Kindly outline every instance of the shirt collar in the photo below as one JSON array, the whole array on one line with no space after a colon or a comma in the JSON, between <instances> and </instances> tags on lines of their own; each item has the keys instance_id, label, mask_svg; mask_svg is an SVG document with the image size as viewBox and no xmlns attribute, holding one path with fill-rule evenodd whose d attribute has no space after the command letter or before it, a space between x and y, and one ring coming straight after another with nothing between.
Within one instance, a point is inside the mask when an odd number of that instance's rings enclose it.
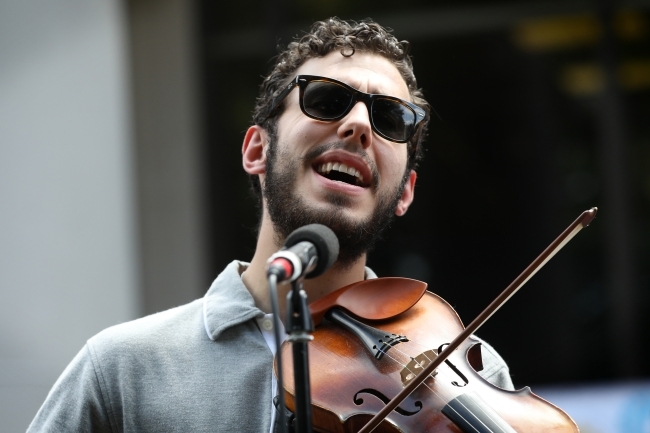
<instances>
[{"instance_id":1,"label":"shirt collar","mask_svg":"<svg viewBox=\"0 0 650 433\"><path fill-rule=\"evenodd\" d=\"M204 325L209 338L215 341L225 329L238 325L254 318L261 318L265 313L255 306L253 298L241 279L241 273L248 267L249 263L234 260L228 265L215 280L204 297L203 304ZM370 268L365 267L365 279L377 278L377 276Z\"/></svg>"},{"instance_id":2,"label":"shirt collar","mask_svg":"<svg viewBox=\"0 0 650 433\"><path fill-rule=\"evenodd\" d=\"M203 309L205 329L210 339L216 340L224 330L255 318L263 317L264 313L256 307L253 298L241 280L241 273L247 267L248 263L233 260L216 279L204 297Z\"/></svg>"}]
</instances>

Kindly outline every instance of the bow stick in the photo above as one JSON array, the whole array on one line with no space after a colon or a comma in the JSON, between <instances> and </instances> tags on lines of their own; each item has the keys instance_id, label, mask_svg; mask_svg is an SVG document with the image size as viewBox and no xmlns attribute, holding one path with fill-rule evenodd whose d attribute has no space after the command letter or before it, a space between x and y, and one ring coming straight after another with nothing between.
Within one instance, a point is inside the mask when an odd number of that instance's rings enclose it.
<instances>
[{"instance_id":1,"label":"bow stick","mask_svg":"<svg viewBox=\"0 0 650 433\"><path fill-rule=\"evenodd\" d=\"M428 365L410 382L380 411L357 433L370 433L410 394L455 350L471 335L475 332L535 274L584 227L588 226L597 213L597 208L593 207L583 213L568 227L485 309Z\"/></svg>"}]
</instances>

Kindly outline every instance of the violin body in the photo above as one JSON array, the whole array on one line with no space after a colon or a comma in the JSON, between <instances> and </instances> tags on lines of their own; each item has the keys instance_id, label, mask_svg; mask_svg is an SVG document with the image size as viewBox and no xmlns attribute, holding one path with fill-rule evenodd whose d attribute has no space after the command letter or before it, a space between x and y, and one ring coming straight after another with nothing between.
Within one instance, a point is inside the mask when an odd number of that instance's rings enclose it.
<instances>
[{"instance_id":1,"label":"violin body","mask_svg":"<svg viewBox=\"0 0 650 433\"><path fill-rule=\"evenodd\" d=\"M464 328L456 312L440 296L427 292L411 308L392 318L363 322L383 331L404 336L409 340L392 346L380 360L352 333L329 321L323 320L313 334L314 339L309 346L309 361L314 431L320 432L357 432L403 388L404 366L414 358L431 349L437 350L454 339ZM528 387L517 391L507 391L494 386L483 379L475 370L481 368L479 342L467 340L438 368L436 376L428 378L376 428L375 432L465 432L445 412L451 401L470 396L473 400L488 405L514 432L578 432L577 426L569 416L558 408L532 393ZM296 411L293 396L293 369L290 353L290 343L282 346L284 360L285 396L289 410Z\"/></svg>"}]
</instances>

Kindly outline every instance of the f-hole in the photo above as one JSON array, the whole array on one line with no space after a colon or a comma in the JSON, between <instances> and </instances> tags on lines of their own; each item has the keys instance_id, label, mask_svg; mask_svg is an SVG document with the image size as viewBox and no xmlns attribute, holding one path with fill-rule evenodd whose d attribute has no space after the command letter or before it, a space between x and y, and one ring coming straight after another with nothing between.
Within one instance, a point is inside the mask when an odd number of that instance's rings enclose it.
<instances>
[{"instance_id":1,"label":"f-hole","mask_svg":"<svg viewBox=\"0 0 650 433\"><path fill-rule=\"evenodd\" d=\"M458 370L456 366L447 359L447 360L443 361L461 378L464 383L459 383L456 381L452 381L451 384L458 387L463 387L467 385L468 384L468 380L464 374L460 371ZM444 347L449 345L449 343L446 343L441 345L438 349L438 354L439 352L440 354Z\"/></svg>"},{"instance_id":2,"label":"f-hole","mask_svg":"<svg viewBox=\"0 0 650 433\"><path fill-rule=\"evenodd\" d=\"M369 394L374 396L380 400L385 404L389 404L390 399L382 393L374 389L369 388L358 391L354 396L353 401L355 405L360 406L365 402L361 396L363 394ZM398 406L393 410L403 416L411 416L415 415L420 412L423 406L422 402L418 400L414 402L415 410L409 411Z\"/></svg>"}]
</instances>

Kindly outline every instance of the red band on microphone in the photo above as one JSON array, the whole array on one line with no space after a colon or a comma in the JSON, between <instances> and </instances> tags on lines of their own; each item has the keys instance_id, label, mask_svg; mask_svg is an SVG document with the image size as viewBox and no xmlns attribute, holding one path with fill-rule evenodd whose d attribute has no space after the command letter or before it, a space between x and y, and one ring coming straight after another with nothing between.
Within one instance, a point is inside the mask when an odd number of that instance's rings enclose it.
<instances>
[{"instance_id":1,"label":"red band on microphone","mask_svg":"<svg viewBox=\"0 0 650 433\"><path fill-rule=\"evenodd\" d=\"M284 277L287 278L293 275L294 269L292 263L288 260L284 258L280 257L275 259L270 263L268 268L270 269L273 267L278 267L283 269L284 271Z\"/></svg>"}]
</instances>

